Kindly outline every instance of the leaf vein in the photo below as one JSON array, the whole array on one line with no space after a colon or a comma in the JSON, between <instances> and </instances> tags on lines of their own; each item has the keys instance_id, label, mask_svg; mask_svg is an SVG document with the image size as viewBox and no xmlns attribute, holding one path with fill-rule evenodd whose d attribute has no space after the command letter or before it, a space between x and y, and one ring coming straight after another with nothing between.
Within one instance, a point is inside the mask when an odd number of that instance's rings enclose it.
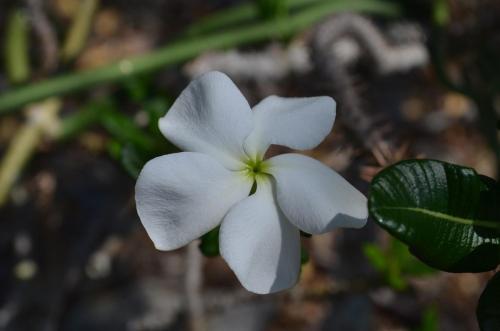
<instances>
[{"instance_id":1,"label":"leaf vein","mask_svg":"<svg viewBox=\"0 0 500 331\"><path fill-rule=\"evenodd\" d=\"M482 227L496 229L500 230L500 222L485 220L480 220L468 219L443 213L424 209L416 207L381 207L377 208L380 211L385 210L408 211L422 214L442 219L446 221L467 225L479 226Z\"/></svg>"}]
</instances>

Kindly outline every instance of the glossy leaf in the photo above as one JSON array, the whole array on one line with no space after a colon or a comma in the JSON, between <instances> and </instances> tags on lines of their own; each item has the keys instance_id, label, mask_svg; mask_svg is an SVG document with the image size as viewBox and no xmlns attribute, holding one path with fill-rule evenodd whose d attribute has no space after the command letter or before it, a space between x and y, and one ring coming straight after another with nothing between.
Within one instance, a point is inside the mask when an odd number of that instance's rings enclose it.
<instances>
[{"instance_id":1,"label":"glossy leaf","mask_svg":"<svg viewBox=\"0 0 500 331\"><path fill-rule=\"evenodd\" d=\"M480 326L481 331L493 331L500 330L500 272L498 272L489 282L486 288L480 297L477 309L477 316L478 322Z\"/></svg>"},{"instance_id":2,"label":"glossy leaf","mask_svg":"<svg viewBox=\"0 0 500 331\"><path fill-rule=\"evenodd\" d=\"M372 181L369 200L370 212L378 224L409 246L412 253L431 266L443 270L453 272L480 272L494 269L500 262L500 211L498 207L500 196L499 184L490 178L478 175L473 169L433 160L407 160L389 167L380 172Z\"/></svg>"}]
</instances>

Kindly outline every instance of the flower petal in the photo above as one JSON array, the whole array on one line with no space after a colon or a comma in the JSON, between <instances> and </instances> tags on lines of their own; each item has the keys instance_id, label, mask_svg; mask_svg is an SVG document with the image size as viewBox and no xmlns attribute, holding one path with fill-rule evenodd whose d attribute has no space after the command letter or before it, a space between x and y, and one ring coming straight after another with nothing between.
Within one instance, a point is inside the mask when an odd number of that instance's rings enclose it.
<instances>
[{"instance_id":1,"label":"flower petal","mask_svg":"<svg viewBox=\"0 0 500 331\"><path fill-rule=\"evenodd\" d=\"M278 203L286 217L296 226L307 233L317 234L326 232L338 227L344 227L359 228L365 225L368 216L367 205L367 198L337 173L316 160L299 154L282 154L268 160L269 170L276 181Z\"/></svg>"},{"instance_id":2,"label":"flower petal","mask_svg":"<svg viewBox=\"0 0 500 331\"><path fill-rule=\"evenodd\" d=\"M135 195L138 214L147 232L158 250L170 250L178 248L197 238L217 226L230 208L237 202L248 196L252 183L249 178L240 173L229 171L209 156L200 153L182 152L158 157L148 162L142 170L137 181Z\"/></svg>"},{"instance_id":3,"label":"flower petal","mask_svg":"<svg viewBox=\"0 0 500 331\"><path fill-rule=\"evenodd\" d=\"M240 169L242 165L241 161L245 155L243 147L245 138L249 135L253 127L252 113L249 104L234 83L225 74L215 71L204 74L192 81L180 95L167 113L159 122L159 128L166 138L183 150L204 153L212 156L230 169Z\"/></svg>"},{"instance_id":4,"label":"flower petal","mask_svg":"<svg viewBox=\"0 0 500 331\"><path fill-rule=\"evenodd\" d=\"M255 293L263 294L275 292L292 287L297 282L300 268L300 237L298 229L288 222L276 204L273 195L271 183L269 179L258 180L256 193L241 201L232 208L225 217L222 223L220 233L220 248L221 254L235 273L242 285L248 290Z\"/></svg>"},{"instance_id":5,"label":"flower petal","mask_svg":"<svg viewBox=\"0 0 500 331\"><path fill-rule=\"evenodd\" d=\"M303 150L315 148L328 135L332 128L335 118L335 110L336 106L335 101L331 98L326 96L302 98L286 98L275 96L269 96L262 101L253 108L254 124L254 129L245 142L245 149L247 153L252 156L262 156L268 148L270 144L284 145L293 149Z\"/></svg>"}]
</instances>

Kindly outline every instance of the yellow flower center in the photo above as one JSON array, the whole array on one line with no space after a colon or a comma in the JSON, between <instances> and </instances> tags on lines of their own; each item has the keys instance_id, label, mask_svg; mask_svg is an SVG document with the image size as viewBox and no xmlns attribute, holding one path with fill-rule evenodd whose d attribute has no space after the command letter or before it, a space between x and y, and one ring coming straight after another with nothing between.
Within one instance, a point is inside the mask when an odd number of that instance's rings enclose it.
<instances>
[{"instance_id":1,"label":"yellow flower center","mask_svg":"<svg viewBox=\"0 0 500 331\"><path fill-rule=\"evenodd\" d=\"M250 159L245 162L245 166L246 165L244 170L247 175L254 179L258 176L261 175L268 175L268 170L269 166L268 165L265 161L261 160L252 160Z\"/></svg>"}]
</instances>

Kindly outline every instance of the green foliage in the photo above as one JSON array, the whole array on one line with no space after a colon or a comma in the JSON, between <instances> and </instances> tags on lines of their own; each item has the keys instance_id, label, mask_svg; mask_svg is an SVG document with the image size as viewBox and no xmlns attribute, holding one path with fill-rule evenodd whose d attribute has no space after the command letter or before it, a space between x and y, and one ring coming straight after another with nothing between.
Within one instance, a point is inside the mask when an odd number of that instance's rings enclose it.
<instances>
[{"instance_id":1,"label":"green foliage","mask_svg":"<svg viewBox=\"0 0 500 331\"><path fill-rule=\"evenodd\" d=\"M300 262L301 260L301 265L303 265L309 262L310 258L308 251L302 246L301 247L301 257Z\"/></svg>"},{"instance_id":2,"label":"green foliage","mask_svg":"<svg viewBox=\"0 0 500 331\"><path fill-rule=\"evenodd\" d=\"M406 279L409 276L418 276L430 274L435 272L435 270L427 266L414 257L408 250L407 246L397 239L391 238L391 239L387 248L383 250L380 246L373 244L365 244L363 247L364 254L375 269L384 275L385 280L393 289L400 290L406 289L408 285Z\"/></svg>"},{"instance_id":3,"label":"green foliage","mask_svg":"<svg viewBox=\"0 0 500 331\"><path fill-rule=\"evenodd\" d=\"M261 16L267 19L272 19L281 18L286 16L288 12L288 0L255 0L257 6L259 10Z\"/></svg>"},{"instance_id":4,"label":"green foliage","mask_svg":"<svg viewBox=\"0 0 500 331\"><path fill-rule=\"evenodd\" d=\"M495 331L500 330L500 272L499 271L489 282L486 288L480 298L476 312L478 321L481 331Z\"/></svg>"},{"instance_id":5,"label":"green foliage","mask_svg":"<svg viewBox=\"0 0 500 331\"><path fill-rule=\"evenodd\" d=\"M498 183L487 177L478 175L473 169L434 160L408 160L386 168L374 178L371 184L369 203L370 213L378 224L409 246L412 253L431 266L443 270L453 272L480 272L494 269L500 262L500 211L497 204L500 199L500 191Z\"/></svg>"},{"instance_id":6,"label":"green foliage","mask_svg":"<svg viewBox=\"0 0 500 331\"><path fill-rule=\"evenodd\" d=\"M0 113L14 110L27 103L51 96L57 96L85 89L98 84L122 80L133 75L137 75L156 71L164 67L180 63L196 56L204 51L234 47L264 41L278 37L288 37L307 28L334 13L346 11L368 12L388 16L397 16L400 12L399 6L382 0L353 0L336 1L323 0L314 2L310 5L294 14L288 16L286 20L270 20L232 29L223 28L220 32L189 39L184 38L151 53L119 61L119 62L94 69L80 72L70 73L0 94Z\"/></svg>"},{"instance_id":7,"label":"green foliage","mask_svg":"<svg viewBox=\"0 0 500 331\"><path fill-rule=\"evenodd\" d=\"M438 312L435 306L429 306L424 312L422 318L421 325L414 331L438 331L439 327L439 317Z\"/></svg>"},{"instance_id":8,"label":"green foliage","mask_svg":"<svg viewBox=\"0 0 500 331\"><path fill-rule=\"evenodd\" d=\"M450 15L447 0L434 0L433 11L433 19L436 25L440 26L444 26L447 25L450 19Z\"/></svg>"},{"instance_id":9,"label":"green foliage","mask_svg":"<svg viewBox=\"0 0 500 331\"><path fill-rule=\"evenodd\" d=\"M210 257L214 257L220 255L219 246L219 235L220 227L216 227L216 228L210 231L204 235L200 238L201 240L199 247L201 251L205 256Z\"/></svg>"}]
</instances>

